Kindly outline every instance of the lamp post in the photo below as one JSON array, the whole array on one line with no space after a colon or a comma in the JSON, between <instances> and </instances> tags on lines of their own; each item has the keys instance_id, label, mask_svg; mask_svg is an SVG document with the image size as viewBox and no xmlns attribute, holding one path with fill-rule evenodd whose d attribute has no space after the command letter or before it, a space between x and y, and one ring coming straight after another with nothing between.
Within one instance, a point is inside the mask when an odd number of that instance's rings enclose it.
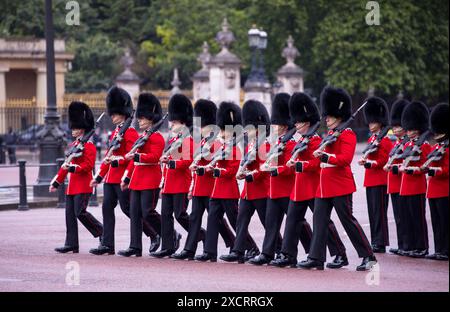
<instances>
[{"instance_id":1,"label":"lamp post","mask_svg":"<svg viewBox=\"0 0 450 312\"><path fill-rule=\"evenodd\" d=\"M52 0L45 0L45 28L46 50L46 56L47 100L46 113L44 117L45 124L43 129L37 133L39 140L39 144L40 154L39 159L40 165L37 183L33 188L34 196L52 196L48 191L48 187L57 170L55 166L51 166L47 164L55 163L57 158L63 157L63 138L64 134L59 125L60 119L58 112L57 114L56 99L55 70L54 41L54 29L52 11Z\"/></svg>"},{"instance_id":2,"label":"lamp post","mask_svg":"<svg viewBox=\"0 0 450 312\"><path fill-rule=\"evenodd\" d=\"M248 81L252 82L254 81L258 81L257 55L257 51L260 45L259 40L260 42L260 32L256 27L256 25L253 25L251 29L248 31L249 45L252 53L251 58L251 70L248 77Z\"/></svg>"},{"instance_id":3,"label":"lamp post","mask_svg":"<svg viewBox=\"0 0 450 312\"><path fill-rule=\"evenodd\" d=\"M266 32L261 29L259 35L258 48L260 60L259 65L258 75L259 77L259 81L264 83L268 82L265 74L264 63L264 57L263 55L264 51L267 47L268 37Z\"/></svg>"}]
</instances>

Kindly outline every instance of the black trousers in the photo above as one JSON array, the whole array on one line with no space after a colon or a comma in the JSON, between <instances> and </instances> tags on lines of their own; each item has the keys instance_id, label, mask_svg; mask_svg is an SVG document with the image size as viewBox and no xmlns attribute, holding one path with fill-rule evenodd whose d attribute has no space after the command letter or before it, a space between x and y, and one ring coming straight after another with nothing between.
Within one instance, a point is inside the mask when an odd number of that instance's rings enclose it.
<instances>
[{"instance_id":1,"label":"black trousers","mask_svg":"<svg viewBox=\"0 0 450 312\"><path fill-rule=\"evenodd\" d=\"M205 230L201 228L202 221L205 210L209 212L209 197L203 196L193 196L192 199L192 210L189 216L189 232L186 241L184 250L194 252L196 252L201 233L205 234ZM219 232L223 239L227 247L232 247L235 237L226 220L223 217L219 224Z\"/></svg>"},{"instance_id":2,"label":"black trousers","mask_svg":"<svg viewBox=\"0 0 450 312\"><path fill-rule=\"evenodd\" d=\"M372 246L384 247L389 245L388 218L387 219L388 202L387 185L379 185L381 186L366 187L366 195L369 219L370 226L371 240Z\"/></svg>"},{"instance_id":3,"label":"black trousers","mask_svg":"<svg viewBox=\"0 0 450 312\"><path fill-rule=\"evenodd\" d=\"M180 193L176 194L162 194L162 206L161 210L162 222L162 250L175 250L174 241L174 216L178 223L188 232L190 227L189 216L187 213L187 209L189 201L188 198L187 193ZM204 231L200 231L199 241L204 239Z\"/></svg>"},{"instance_id":4,"label":"black trousers","mask_svg":"<svg viewBox=\"0 0 450 312\"><path fill-rule=\"evenodd\" d=\"M333 208L334 207L341 222L351 241L357 252L359 257L367 257L373 255L372 249L362 228L353 215L352 208L352 194L328 198L316 198L315 201L313 219L313 236L310 249L309 258L325 262L326 260L326 244L328 237L328 225L330 220L330 216Z\"/></svg>"},{"instance_id":5,"label":"black trousers","mask_svg":"<svg viewBox=\"0 0 450 312\"><path fill-rule=\"evenodd\" d=\"M405 248L403 240L404 235L403 232L403 228L402 230L404 220L402 220L402 210L406 209L403 203L403 197L398 194L400 193L392 193L391 195L391 199L393 210L394 217L396 225L396 229L397 239L398 249L403 250Z\"/></svg>"},{"instance_id":6,"label":"black trousers","mask_svg":"<svg viewBox=\"0 0 450 312\"><path fill-rule=\"evenodd\" d=\"M71 195L67 195L66 198L65 221L66 221L66 235L65 246L75 247L79 247L78 232L78 227L77 218L94 237L100 237L103 231L103 227L101 223L91 214L86 210L88 205L91 194L89 193L82 193L84 194Z\"/></svg>"},{"instance_id":7,"label":"black trousers","mask_svg":"<svg viewBox=\"0 0 450 312\"><path fill-rule=\"evenodd\" d=\"M449 251L449 197L444 197L440 198L430 198L429 201L431 216L435 248L435 252L441 254L448 255Z\"/></svg>"},{"instance_id":8,"label":"black trousers","mask_svg":"<svg viewBox=\"0 0 450 312\"><path fill-rule=\"evenodd\" d=\"M238 199L210 199L209 204L209 211L208 216L206 238L204 252L208 253L212 255L217 255L218 243L218 238L220 223L226 213L228 221L234 230L236 230L238 211Z\"/></svg>"},{"instance_id":9,"label":"black trousers","mask_svg":"<svg viewBox=\"0 0 450 312\"><path fill-rule=\"evenodd\" d=\"M289 203L282 247L281 251L284 254L297 258L298 252L298 247L297 249L299 239L307 255L310 251L310 247L312 238L312 231L310 226L305 217L308 206L314 213L314 205L315 199L310 200L302 201L290 201ZM345 255L346 250L340 238L336 228L331 218L328 224L328 234L327 245L331 256L340 255Z\"/></svg>"},{"instance_id":10,"label":"black trousers","mask_svg":"<svg viewBox=\"0 0 450 312\"><path fill-rule=\"evenodd\" d=\"M161 230L161 219L155 218L154 212L156 208L158 201L160 189L152 189L150 190L131 190L131 202L130 217L131 221L130 232L131 236L130 247L142 250L142 236L143 228L145 223L149 224L150 223L154 224L157 231L160 232Z\"/></svg>"},{"instance_id":11,"label":"black trousers","mask_svg":"<svg viewBox=\"0 0 450 312\"><path fill-rule=\"evenodd\" d=\"M265 228L266 224L265 220L266 216L267 204L267 198L259 199L251 200L241 199L239 203L239 207L237 219L236 230L236 238L234 246L233 251L241 253L245 253L245 250L254 249L258 248L256 243L251 236L248 231L248 227L252 217L256 211L263 227ZM281 235L282 234L278 233L279 238L278 241L281 242ZM281 248L280 243L277 247L278 252Z\"/></svg>"},{"instance_id":12,"label":"black trousers","mask_svg":"<svg viewBox=\"0 0 450 312\"><path fill-rule=\"evenodd\" d=\"M405 250L409 251L416 250L424 250L429 248L428 241L428 232L426 219L425 214L426 216L425 206L426 208L426 201L425 194L419 194L417 195L413 195L403 196L403 200L405 205L405 213L404 217L405 223L404 234Z\"/></svg>"},{"instance_id":13,"label":"black trousers","mask_svg":"<svg viewBox=\"0 0 450 312\"><path fill-rule=\"evenodd\" d=\"M119 202L122 212L130 219L130 190L128 189L122 191L119 184L114 184L104 183L104 195L102 207L103 221L104 229L103 227L102 245L114 248L115 240L114 234L115 226L115 208ZM147 219L143 221L143 230L146 236L153 238L160 234L161 222L161 218L158 212L154 209L150 211L149 210Z\"/></svg>"},{"instance_id":14,"label":"black trousers","mask_svg":"<svg viewBox=\"0 0 450 312\"><path fill-rule=\"evenodd\" d=\"M275 199L268 198L267 202L266 215L265 219L266 223L264 240L262 253L269 257L273 258L277 248L276 247L277 245L281 245L279 234L283 219L288 210L289 201L289 197L284 197Z\"/></svg>"}]
</instances>

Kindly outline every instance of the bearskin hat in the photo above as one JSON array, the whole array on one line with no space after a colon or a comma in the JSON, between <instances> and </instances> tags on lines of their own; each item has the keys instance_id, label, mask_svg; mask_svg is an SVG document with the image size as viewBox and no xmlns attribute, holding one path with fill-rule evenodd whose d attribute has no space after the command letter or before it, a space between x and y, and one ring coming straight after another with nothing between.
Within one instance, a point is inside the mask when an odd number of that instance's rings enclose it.
<instances>
[{"instance_id":1,"label":"bearskin hat","mask_svg":"<svg viewBox=\"0 0 450 312\"><path fill-rule=\"evenodd\" d=\"M209 125L215 125L216 123L216 119L217 107L215 103L209 100L203 99L199 99L196 103L194 107L194 117L200 117L201 119L201 126L202 128Z\"/></svg>"},{"instance_id":2,"label":"bearskin hat","mask_svg":"<svg viewBox=\"0 0 450 312\"><path fill-rule=\"evenodd\" d=\"M285 93L279 93L275 95L272 105L271 112L271 124L276 125L285 125L292 126L289 113L289 100L290 98L289 94Z\"/></svg>"},{"instance_id":3,"label":"bearskin hat","mask_svg":"<svg viewBox=\"0 0 450 312\"><path fill-rule=\"evenodd\" d=\"M158 122L162 117L162 110L159 99L151 93L143 93L139 95L138 100L136 111L136 118L146 118L154 122Z\"/></svg>"},{"instance_id":4,"label":"bearskin hat","mask_svg":"<svg viewBox=\"0 0 450 312\"><path fill-rule=\"evenodd\" d=\"M323 116L332 116L338 118L340 118L344 121L348 120L351 116L352 112L352 103L350 95L344 89L331 87L325 87L321 93L320 100L321 110Z\"/></svg>"},{"instance_id":5,"label":"bearskin hat","mask_svg":"<svg viewBox=\"0 0 450 312\"><path fill-rule=\"evenodd\" d=\"M183 123L188 127L192 126L193 120L193 107L191 102L189 98L182 94L175 94L170 98L168 108L169 117L169 121L173 121L175 120L179 121Z\"/></svg>"},{"instance_id":6,"label":"bearskin hat","mask_svg":"<svg viewBox=\"0 0 450 312\"><path fill-rule=\"evenodd\" d=\"M319 111L317 106L309 95L301 92L297 92L292 95L289 102L289 110L291 118L293 123L302 122L310 122L312 126L317 123L320 119Z\"/></svg>"},{"instance_id":7,"label":"bearskin hat","mask_svg":"<svg viewBox=\"0 0 450 312\"><path fill-rule=\"evenodd\" d=\"M404 99L400 99L400 100L395 101L392 106L390 114L390 125L394 127L395 126L401 126L402 122L401 123L402 114L403 112L405 107L410 104L410 102Z\"/></svg>"},{"instance_id":8,"label":"bearskin hat","mask_svg":"<svg viewBox=\"0 0 450 312\"><path fill-rule=\"evenodd\" d=\"M94 116L91 109L86 103L80 102L75 101L70 103L68 109L69 129L85 129L87 132L93 129L95 125Z\"/></svg>"},{"instance_id":9,"label":"bearskin hat","mask_svg":"<svg viewBox=\"0 0 450 312\"><path fill-rule=\"evenodd\" d=\"M417 130L422 133L428 129L429 123L429 110L426 105L422 102L418 101L414 101L405 107L401 118L402 124L402 128L406 130Z\"/></svg>"},{"instance_id":10,"label":"bearskin hat","mask_svg":"<svg viewBox=\"0 0 450 312\"><path fill-rule=\"evenodd\" d=\"M232 126L241 125L242 123L242 113L241 108L237 105L233 103L229 102L222 102L219 106L216 116L217 125L219 128L223 130L227 125Z\"/></svg>"},{"instance_id":11,"label":"bearskin hat","mask_svg":"<svg viewBox=\"0 0 450 312\"><path fill-rule=\"evenodd\" d=\"M263 125L270 126L270 118L267 110L265 106L261 102L254 100L249 100L244 103L242 110L242 117L244 126L251 125L256 126Z\"/></svg>"},{"instance_id":12,"label":"bearskin hat","mask_svg":"<svg viewBox=\"0 0 450 312\"><path fill-rule=\"evenodd\" d=\"M113 86L108 92L106 98L106 102L108 115L117 114L124 115L127 117L131 116L133 106L131 98L127 91L123 89L116 86Z\"/></svg>"},{"instance_id":13,"label":"bearskin hat","mask_svg":"<svg viewBox=\"0 0 450 312\"><path fill-rule=\"evenodd\" d=\"M430 128L434 134L444 134L449 135L449 124L448 120L449 110L449 104L447 103L440 103L434 107L430 115Z\"/></svg>"},{"instance_id":14,"label":"bearskin hat","mask_svg":"<svg viewBox=\"0 0 450 312\"><path fill-rule=\"evenodd\" d=\"M363 111L366 124L375 123L380 123L383 127L389 124L388 117L389 119L389 115L387 103L381 98L374 96L367 98L367 104L364 106Z\"/></svg>"}]
</instances>

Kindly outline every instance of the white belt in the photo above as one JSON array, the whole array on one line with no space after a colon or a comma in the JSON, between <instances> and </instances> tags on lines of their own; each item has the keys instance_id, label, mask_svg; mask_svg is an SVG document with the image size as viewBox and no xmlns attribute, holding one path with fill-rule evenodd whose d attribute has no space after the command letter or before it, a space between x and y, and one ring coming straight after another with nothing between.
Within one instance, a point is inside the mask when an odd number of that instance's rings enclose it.
<instances>
[{"instance_id":1,"label":"white belt","mask_svg":"<svg viewBox=\"0 0 450 312\"><path fill-rule=\"evenodd\" d=\"M320 167L323 168L332 168L337 167L336 165L325 163L320 163Z\"/></svg>"},{"instance_id":2,"label":"white belt","mask_svg":"<svg viewBox=\"0 0 450 312\"><path fill-rule=\"evenodd\" d=\"M134 162L134 165L137 166L152 166L159 165L159 163L146 163L138 162Z\"/></svg>"}]
</instances>

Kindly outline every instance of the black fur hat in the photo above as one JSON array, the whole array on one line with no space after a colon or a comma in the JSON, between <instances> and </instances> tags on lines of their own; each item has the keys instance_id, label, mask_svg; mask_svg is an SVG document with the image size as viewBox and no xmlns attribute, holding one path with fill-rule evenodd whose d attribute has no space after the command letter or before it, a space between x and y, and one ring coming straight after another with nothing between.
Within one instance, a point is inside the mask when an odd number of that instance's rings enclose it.
<instances>
[{"instance_id":1,"label":"black fur hat","mask_svg":"<svg viewBox=\"0 0 450 312\"><path fill-rule=\"evenodd\" d=\"M320 119L319 111L317 106L309 95L301 92L297 92L292 95L289 102L289 110L291 117L293 123L302 122L310 122L312 126L317 123Z\"/></svg>"},{"instance_id":2,"label":"black fur hat","mask_svg":"<svg viewBox=\"0 0 450 312\"><path fill-rule=\"evenodd\" d=\"M389 119L389 115L387 103L381 98L374 96L367 98L367 104L363 107L364 116L366 124L375 123L380 123L383 127L389 124L388 117Z\"/></svg>"},{"instance_id":3,"label":"black fur hat","mask_svg":"<svg viewBox=\"0 0 450 312\"><path fill-rule=\"evenodd\" d=\"M417 130L421 133L425 132L428 128L429 124L429 110L426 105L422 102L417 101L413 101L413 102L406 106L403 112L402 117L402 128L406 130Z\"/></svg>"},{"instance_id":4,"label":"black fur hat","mask_svg":"<svg viewBox=\"0 0 450 312\"><path fill-rule=\"evenodd\" d=\"M249 100L244 103L242 110L242 117L244 126L251 125L256 126L263 125L270 126L270 118L266 108L261 102L254 100Z\"/></svg>"},{"instance_id":5,"label":"black fur hat","mask_svg":"<svg viewBox=\"0 0 450 312\"><path fill-rule=\"evenodd\" d=\"M175 94L170 98L168 108L169 117L169 121L173 121L175 120L179 121L183 123L188 127L192 126L193 120L193 107L191 102L189 98L182 94Z\"/></svg>"},{"instance_id":6,"label":"black fur hat","mask_svg":"<svg viewBox=\"0 0 450 312\"><path fill-rule=\"evenodd\" d=\"M229 102L222 102L219 106L216 116L217 125L219 128L223 130L227 125L232 126L241 125L242 123L242 113L241 108L237 105L233 103Z\"/></svg>"},{"instance_id":7,"label":"black fur hat","mask_svg":"<svg viewBox=\"0 0 450 312\"><path fill-rule=\"evenodd\" d=\"M445 134L449 137L449 124L448 120L449 110L449 104L447 103L440 103L435 106L431 112L430 117L430 128L434 134Z\"/></svg>"},{"instance_id":8,"label":"black fur hat","mask_svg":"<svg viewBox=\"0 0 450 312\"><path fill-rule=\"evenodd\" d=\"M325 87L321 93L320 100L322 115L325 116L332 116L338 118L342 118L343 122L347 120L351 117L352 111L352 103L350 95L344 89L338 88L329 87Z\"/></svg>"},{"instance_id":9,"label":"black fur hat","mask_svg":"<svg viewBox=\"0 0 450 312\"><path fill-rule=\"evenodd\" d=\"M69 129L85 129L87 132L93 129L95 124L94 117L92 111L88 105L82 102L75 101L70 103L68 109Z\"/></svg>"},{"instance_id":10,"label":"black fur hat","mask_svg":"<svg viewBox=\"0 0 450 312\"><path fill-rule=\"evenodd\" d=\"M159 121L162 117L162 110L159 99L151 93L141 93L138 98L138 101L136 111L136 118L141 118L143 117L148 119L155 123Z\"/></svg>"},{"instance_id":11,"label":"black fur hat","mask_svg":"<svg viewBox=\"0 0 450 312\"><path fill-rule=\"evenodd\" d=\"M123 89L116 86L113 86L108 92L106 98L106 102L108 115L117 114L125 115L127 117L131 116L133 106L131 98L127 91Z\"/></svg>"},{"instance_id":12,"label":"black fur hat","mask_svg":"<svg viewBox=\"0 0 450 312\"><path fill-rule=\"evenodd\" d=\"M395 126L401 126L402 122L401 123L402 114L404 110L405 107L410 104L410 102L404 99L400 99L400 100L395 101L392 106L390 114L390 125L394 127Z\"/></svg>"},{"instance_id":13,"label":"black fur hat","mask_svg":"<svg viewBox=\"0 0 450 312\"><path fill-rule=\"evenodd\" d=\"M209 100L203 99L199 99L196 103L194 107L194 117L200 117L201 119L201 126L202 128L209 125L215 125L216 123L216 119L217 107L215 103Z\"/></svg>"},{"instance_id":14,"label":"black fur hat","mask_svg":"<svg viewBox=\"0 0 450 312\"><path fill-rule=\"evenodd\" d=\"M275 95L272 105L271 112L271 124L276 125L285 125L292 126L289 113L289 100L290 98L289 94L285 93L279 93Z\"/></svg>"}]
</instances>

